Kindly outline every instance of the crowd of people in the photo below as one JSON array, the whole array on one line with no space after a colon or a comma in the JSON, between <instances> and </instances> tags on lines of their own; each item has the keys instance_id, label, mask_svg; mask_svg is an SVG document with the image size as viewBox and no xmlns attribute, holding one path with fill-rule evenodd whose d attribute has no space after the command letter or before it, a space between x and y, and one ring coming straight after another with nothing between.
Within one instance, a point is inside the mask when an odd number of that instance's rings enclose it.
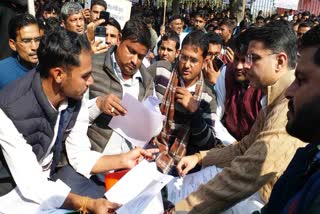
<instances>
[{"instance_id":1,"label":"crowd of people","mask_svg":"<svg viewBox=\"0 0 320 214\"><path fill-rule=\"evenodd\" d=\"M23 1L9 1L0 2L0 15L7 13L0 25L6 35L1 35L0 87L0 213L65 213L72 209L83 213L114 213L122 206L105 198L105 175L116 170L133 168L143 159L155 161L159 171L176 177L161 191L164 213L320 213L320 172L319 131L316 124L320 121L320 96L317 91L320 84L320 34L319 17L306 11L302 12L289 11L265 18L261 12L253 21L250 10L246 10L243 20L239 20L228 10L221 10L204 5L180 8L179 14L167 13L166 24L162 22L162 12L152 7L133 5L131 17L122 28L116 18L101 18L100 14L109 9L105 0L93 0L89 9L75 1L48 0L38 2L36 16L27 13ZM160 102L156 111L164 116L161 130L141 149L108 125L112 119L126 115L129 111L121 102L126 93L141 102L152 96ZM205 179L194 179L191 187L183 184L178 188L176 184L182 177L187 178L192 176ZM98 31L103 33L102 40L95 36Z\"/></svg>"}]
</instances>

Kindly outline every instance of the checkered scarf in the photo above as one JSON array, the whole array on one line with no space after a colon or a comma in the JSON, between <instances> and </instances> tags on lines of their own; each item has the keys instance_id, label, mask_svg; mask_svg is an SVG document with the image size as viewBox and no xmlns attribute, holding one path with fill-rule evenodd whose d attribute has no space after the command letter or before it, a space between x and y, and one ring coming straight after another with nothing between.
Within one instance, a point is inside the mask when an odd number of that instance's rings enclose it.
<instances>
[{"instance_id":1,"label":"checkered scarf","mask_svg":"<svg viewBox=\"0 0 320 214\"><path fill-rule=\"evenodd\" d=\"M172 169L180 160L186 153L186 149L189 139L191 118L185 123L181 124L177 124L174 119L175 109L175 92L180 80L177 70L175 69L172 73L165 93L160 107L161 113L166 116L161 133L155 138L154 137L153 143L157 145L160 151L160 153L156 160L157 166L161 169L163 173L170 173ZM200 77L196 84L196 88L193 97L198 103L200 106L201 97L203 89L204 83L202 72L200 72Z\"/></svg>"}]
</instances>

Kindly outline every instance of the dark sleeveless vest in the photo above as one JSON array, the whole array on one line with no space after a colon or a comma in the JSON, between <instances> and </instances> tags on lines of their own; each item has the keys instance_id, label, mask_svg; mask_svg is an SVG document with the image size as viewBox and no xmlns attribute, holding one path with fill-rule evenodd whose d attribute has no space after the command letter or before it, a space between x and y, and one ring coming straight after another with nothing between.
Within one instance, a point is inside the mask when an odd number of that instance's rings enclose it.
<instances>
[{"instance_id":1,"label":"dark sleeveless vest","mask_svg":"<svg viewBox=\"0 0 320 214\"><path fill-rule=\"evenodd\" d=\"M41 83L40 74L34 70L27 73L24 77L15 81L0 91L0 107L6 115L14 124L16 128L24 137L28 144L30 144L35 155L39 163L44 158L46 153L48 150L54 135L54 127L57 121L58 113L49 102L46 95L44 94ZM4 158L2 151L0 149L0 197L13 189L16 185ZM71 129L74 125L81 106L81 101L69 99L68 102L69 104L67 110L71 114L63 132L63 136L62 140L64 141L69 134L65 131Z\"/></svg>"},{"instance_id":2,"label":"dark sleeveless vest","mask_svg":"<svg viewBox=\"0 0 320 214\"><path fill-rule=\"evenodd\" d=\"M89 95L90 99L108 94L113 94L117 96L121 99L122 97L122 88L121 84L119 80L114 73L113 63L111 57L112 53L116 51L116 47L114 46L108 50L107 54L95 54L92 59L92 66L93 72L94 84L90 86ZM102 113L95 120L92 124L88 129L88 137L90 138L92 150L102 152L107 144L111 136L113 131L108 125L112 117L106 114ZM143 64L140 69L142 77L142 81L139 82L139 96L138 98L140 102L145 98L153 94L154 87L153 80L151 76L147 71Z\"/></svg>"},{"instance_id":3,"label":"dark sleeveless vest","mask_svg":"<svg viewBox=\"0 0 320 214\"><path fill-rule=\"evenodd\" d=\"M235 80L234 74L234 70L233 66L229 63L226 68L225 81L226 94L225 107L223 122L230 134L238 140L240 140L250 132L252 126L255 121L259 111L261 107L260 101L262 97L262 92L261 90L250 87L246 84L240 83Z\"/></svg>"}]
</instances>

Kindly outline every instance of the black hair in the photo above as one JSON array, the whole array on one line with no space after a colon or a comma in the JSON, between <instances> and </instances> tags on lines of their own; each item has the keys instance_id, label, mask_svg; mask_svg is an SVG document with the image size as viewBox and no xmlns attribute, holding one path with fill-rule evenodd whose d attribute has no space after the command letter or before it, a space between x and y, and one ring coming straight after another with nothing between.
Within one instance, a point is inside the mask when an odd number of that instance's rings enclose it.
<instances>
[{"instance_id":1,"label":"black hair","mask_svg":"<svg viewBox=\"0 0 320 214\"><path fill-rule=\"evenodd\" d=\"M247 30L250 26L250 24L248 20L244 19L240 22L240 25L239 23L240 31L245 30Z\"/></svg>"},{"instance_id":2,"label":"black hair","mask_svg":"<svg viewBox=\"0 0 320 214\"><path fill-rule=\"evenodd\" d=\"M310 16L310 12L308 11L306 11L302 13L302 16Z\"/></svg>"},{"instance_id":3,"label":"black hair","mask_svg":"<svg viewBox=\"0 0 320 214\"><path fill-rule=\"evenodd\" d=\"M176 42L176 46L175 47L177 51L180 47L180 40L179 36L176 32L172 30L168 30L161 38L161 39L158 43L157 45L158 47L159 48L162 42L162 41L166 41L171 40L175 42Z\"/></svg>"},{"instance_id":4,"label":"black hair","mask_svg":"<svg viewBox=\"0 0 320 214\"><path fill-rule=\"evenodd\" d=\"M231 31L231 33L236 26L236 22L235 24L232 20L228 19L224 19L220 24L219 26L226 25Z\"/></svg>"},{"instance_id":5,"label":"black hair","mask_svg":"<svg viewBox=\"0 0 320 214\"><path fill-rule=\"evenodd\" d=\"M60 22L60 20L58 18L54 17L49 17L45 22L45 33L49 33L48 32L57 30L61 29Z\"/></svg>"},{"instance_id":6,"label":"black hair","mask_svg":"<svg viewBox=\"0 0 320 214\"><path fill-rule=\"evenodd\" d=\"M209 43L207 38L206 33L205 33L201 30L196 30L191 32L190 32L184 39L182 43L182 49L184 45L189 45L198 47L203 51L202 55L204 59L207 56Z\"/></svg>"},{"instance_id":7,"label":"black hair","mask_svg":"<svg viewBox=\"0 0 320 214\"><path fill-rule=\"evenodd\" d=\"M22 28L29 25L37 25L38 27L38 23L36 19L33 15L25 13L26 14L19 14L15 16L10 20L8 24L8 28L9 38L15 40L17 36L17 32Z\"/></svg>"},{"instance_id":8,"label":"black hair","mask_svg":"<svg viewBox=\"0 0 320 214\"><path fill-rule=\"evenodd\" d=\"M208 16L208 14L206 10L199 10L196 12L195 13L194 17L198 16L204 19L205 20L207 20Z\"/></svg>"},{"instance_id":9,"label":"black hair","mask_svg":"<svg viewBox=\"0 0 320 214\"><path fill-rule=\"evenodd\" d=\"M127 21L122 31L122 34L121 41L130 40L137 42L143 45L149 49L151 48L151 35L149 30L146 25L141 18L135 17L134 17Z\"/></svg>"},{"instance_id":10,"label":"black hair","mask_svg":"<svg viewBox=\"0 0 320 214\"><path fill-rule=\"evenodd\" d=\"M221 36L214 32L208 32L206 35L209 44L218 44L223 45L223 41L221 37Z\"/></svg>"},{"instance_id":11,"label":"black hair","mask_svg":"<svg viewBox=\"0 0 320 214\"><path fill-rule=\"evenodd\" d=\"M146 17L145 16L144 21L146 24L150 24L153 25L153 19L150 17Z\"/></svg>"},{"instance_id":12,"label":"black hair","mask_svg":"<svg viewBox=\"0 0 320 214\"><path fill-rule=\"evenodd\" d=\"M51 0L47 0L47 2L46 0L43 7L43 11L51 12L55 11L58 14L60 14L60 10L61 6L59 3L59 2Z\"/></svg>"},{"instance_id":13,"label":"black hair","mask_svg":"<svg viewBox=\"0 0 320 214\"><path fill-rule=\"evenodd\" d=\"M107 4L105 0L92 0L91 7L90 9L93 9L91 8L95 5L99 5L104 7L106 11L107 9Z\"/></svg>"},{"instance_id":14,"label":"black hair","mask_svg":"<svg viewBox=\"0 0 320 214\"><path fill-rule=\"evenodd\" d=\"M299 28L303 27L307 27L312 28L313 27L313 23L309 21L305 21L305 22L300 23L298 27Z\"/></svg>"},{"instance_id":15,"label":"black hair","mask_svg":"<svg viewBox=\"0 0 320 214\"><path fill-rule=\"evenodd\" d=\"M108 19L107 25L110 25L116 28L119 32L120 34L121 32L121 27L119 23L115 18L111 17Z\"/></svg>"},{"instance_id":16,"label":"black hair","mask_svg":"<svg viewBox=\"0 0 320 214\"><path fill-rule=\"evenodd\" d=\"M292 26L288 21L284 20L274 20L260 28L257 28L250 34L251 40L259 41L263 43L265 47L271 50L275 53L283 51L287 54L288 58L288 66L290 69L294 69L296 65L297 55L297 39L292 27Z\"/></svg>"},{"instance_id":17,"label":"black hair","mask_svg":"<svg viewBox=\"0 0 320 214\"><path fill-rule=\"evenodd\" d=\"M317 50L314 56L313 61L316 65L320 66L320 25L314 27L304 34L301 40L301 44L300 48L302 48L317 47Z\"/></svg>"},{"instance_id":18,"label":"black hair","mask_svg":"<svg viewBox=\"0 0 320 214\"><path fill-rule=\"evenodd\" d=\"M232 16L228 19L232 21L230 22L233 22L236 26L238 22L238 20L236 16Z\"/></svg>"},{"instance_id":19,"label":"black hair","mask_svg":"<svg viewBox=\"0 0 320 214\"><path fill-rule=\"evenodd\" d=\"M49 32L43 36L39 45L37 52L39 63L37 67L37 70L42 78L47 78L49 75L49 70L54 67L63 67L67 68L70 66L80 66L79 56L82 51L91 51L90 43L85 35L80 34L73 32L68 31L61 29L61 30Z\"/></svg>"},{"instance_id":20,"label":"black hair","mask_svg":"<svg viewBox=\"0 0 320 214\"><path fill-rule=\"evenodd\" d=\"M40 18L36 18L39 29L45 31L46 25L46 24L45 20L41 17Z\"/></svg>"},{"instance_id":21,"label":"black hair","mask_svg":"<svg viewBox=\"0 0 320 214\"><path fill-rule=\"evenodd\" d=\"M263 16L257 16L256 18L256 22L258 20L263 20L264 21L265 20Z\"/></svg>"},{"instance_id":22,"label":"black hair","mask_svg":"<svg viewBox=\"0 0 320 214\"><path fill-rule=\"evenodd\" d=\"M247 52L250 40L251 40L250 34L254 31L256 27L250 27L245 31L239 34L240 35L235 38L235 44L234 48L235 52L241 55L245 55Z\"/></svg>"},{"instance_id":23,"label":"black hair","mask_svg":"<svg viewBox=\"0 0 320 214\"><path fill-rule=\"evenodd\" d=\"M171 16L170 21L169 19L169 23L170 23L175 20L178 19L182 20L183 21L184 21L183 17L178 14Z\"/></svg>"}]
</instances>

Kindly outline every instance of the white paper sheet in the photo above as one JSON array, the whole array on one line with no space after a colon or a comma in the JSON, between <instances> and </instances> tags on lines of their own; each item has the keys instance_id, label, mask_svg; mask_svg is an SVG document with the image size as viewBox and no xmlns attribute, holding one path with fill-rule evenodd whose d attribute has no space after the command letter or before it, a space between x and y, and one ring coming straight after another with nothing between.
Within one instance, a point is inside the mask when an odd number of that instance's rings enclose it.
<instances>
[{"instance_id":1,"label":"white paper sheet","mask_svg":"<svg viewBox=\"0 0 320 214\"><path fill-rule=\"evenodd\" d=\"M135 146L143 148L151 139L153 137L159 134L162 128L162 123L164 116L160 112L156 110L158 107L158 102L155 101L153 97L149 100L145 101L146 105L140 102L132 96L128 94L125 94L122 100L121 104L127 109L127 113L125 116L121 116L113 117L109 124L109 128L110 127L119 134L130 142Z\"/></svg>"},{"instance_id":2,"label":"white paper sheet","mask_svg":"<svg viewBox=\"0 0 320 214\"><path fill-rule=\"evenodd\" d=\"M185 198L191 193L197 190L200 185L206 183L216 176L222 169L215 166L209 166L197 172L189 174L184 177L177 177L173 179L169 182L167 186L168 194L168 200L172 202L173 203L175 203Z\"/></svg>"},{"instance_id":3,"label":"white paper sheet","mask_svg":"<svg viewBox=\"0 0 320 214\"><path fill-rule=\"evenodd\" d=\"M173 177L159 172L156 167L156 163L154 162L148 163L150 162L144 160L132 169L113 186L105 195L110 201L122 204L121 208L117 210L117 214L150 213L151 209L153 211L151 213L163 213L163 208L160 190L173 179Z\"/></svg>"}]
</instances>

